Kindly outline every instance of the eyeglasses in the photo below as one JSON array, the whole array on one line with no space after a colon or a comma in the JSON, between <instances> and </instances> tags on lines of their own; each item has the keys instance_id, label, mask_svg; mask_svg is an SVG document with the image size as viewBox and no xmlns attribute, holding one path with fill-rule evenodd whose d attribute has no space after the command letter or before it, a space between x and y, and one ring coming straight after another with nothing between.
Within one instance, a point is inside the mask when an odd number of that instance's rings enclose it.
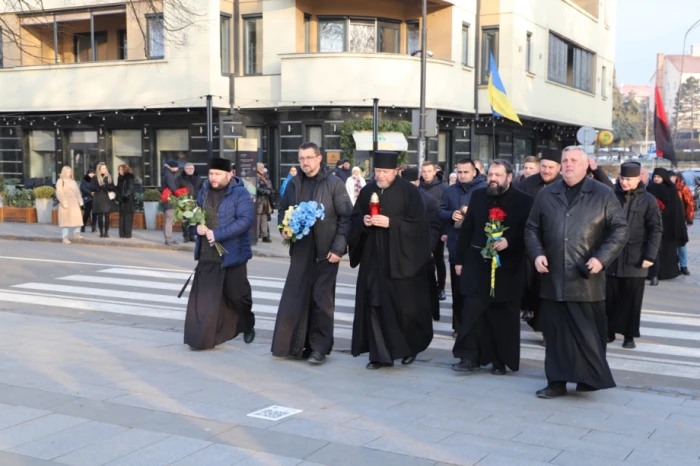
<instances>
[{"instance_id":1,"label":"eyeglasses","mask_svg":"<svg viewBox=\"0 0 700 466\"><path fill-rule=\"evenodd\" d=\"M299 162L305 162L310 161L320 156L321 155L317 155L313 156L301 157L298 158Z\"/></svg>"}]
</instances>

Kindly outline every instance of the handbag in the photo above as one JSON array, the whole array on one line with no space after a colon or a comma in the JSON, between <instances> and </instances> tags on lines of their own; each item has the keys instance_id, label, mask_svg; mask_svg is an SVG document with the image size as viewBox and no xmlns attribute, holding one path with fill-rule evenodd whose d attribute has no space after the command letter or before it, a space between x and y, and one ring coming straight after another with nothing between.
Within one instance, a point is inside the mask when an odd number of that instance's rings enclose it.
<instances>
[{"instance_id":1,"label":"handbag","mask_svg":"<svg viewBox=\"0 0 700 466\"><path fill-rule=\"evenodd\" d=\"M108 193L108 198L113 201L116 199L116 194L114 192L110 191Z\"/></svg>"}]
</instances>

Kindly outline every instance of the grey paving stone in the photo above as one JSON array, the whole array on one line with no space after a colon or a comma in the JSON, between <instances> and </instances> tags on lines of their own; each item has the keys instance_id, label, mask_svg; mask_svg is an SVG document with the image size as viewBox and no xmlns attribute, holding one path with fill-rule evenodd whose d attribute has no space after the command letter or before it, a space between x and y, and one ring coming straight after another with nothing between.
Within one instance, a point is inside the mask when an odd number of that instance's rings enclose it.
<instances>
[{"instance_id":1,"label":"grey paving stone","mask_svg":"<svg viewBox=\"0 0 700 466\"><path fill-rule=\"evenodd\" d=\"M613 414L612 416L594 427L596 430L612 432L628 435L634 435L647 438L658 428L671 424L664 421L635 416L631 416L622 414Z\"/></svg>"},{"instance_id":2,"label":"grey paving stone","mask_svg":"<svg viewBox=\"0 0 700 466\"><path fill-rule=\"evenodd\" d=\"M15 425L50 414L49 411L30 408L22 406L11 406L7 408L0 410L0 430Z\"/></svg>"},{"instance_id":3,"label":"grey paving stone","mask_svg":"<svg viewBox=\"0 0 700 466\"><path fill-rule=\"evenodd\" d=\"M499 439L488 438L476 435L458 433L440 442L440 445L453 446L458 446L471 445L490 452L498 452L510 456L532 460L546 462L550 461L562 452L560 449L546 447Z\"/></svg>"},{"instance_id":4,"label":"grey paving stone","mask_svg":"<svg viewBox=\"0 0 700 466\"><path fill-rule=\"evenodd\" d=\"M384 435L393 435L416 439L429 442L437 442L448 437L455 431L426 426L418 428L411 416L405 415L400 416L389 414L386 412L377 412L374 416L368 417L361 417L343 424L343 426L378 433Z\"/></svg>"},{"instance_id":5,"label":"grey paving stone","mask_svg":"<svg viewBox=\"0 0 700 466\"><path fill-rule=\"evenodd\" d=\"M574 439L580 439L591 430L586 427L580 427L542 422L536 422L525 420L521 418L512 418L508 415L494 414L478 424L484 427L497 430L500 429L505 433L520 430L521 433L530 431L535 432L540 432L541 435L550 435L554 434L559 437ZM490 436L496 438L513 438L503 436L482 434L477 432L476 435L481 435Z\"/></svg>"},{"instance_id":6,"label":"grey paving stone","mask_svg":"<svg viewBox=\"0 0 700 466\"><path fill-rule=\"evenodd\" d=\"M637 436L633 436L610 432L604 432L593 430L585 435L581 440L591 443L625 447L634 449L641 445L645 444L649 439Z\"/></svg>"},{"instance_id":7,"label":"grey paving stone","mask_svg":"<svg viewBox=\"0 0 700 466\"><path fill-rule=\"evenodd\" d=\"M0 431L0 450L8 450L17 446L87 422L90 422L86 419L56 414L51 414L20 424L16 425Z\"/></svg>"},{"instance_id":8,"label":"grey paving stone","mask_svg":"<svg viewBox=\"0 0 700 466\"><path fill-rule=\"evenodd\" d=\"M0 465L5 466L55 466L55 463L48 461L39 459L4 451L0 451Z\"/></svg>"},{"instance_id":9,"label":"grey paving stone","mask_svg":"<svg viewBox=\"0 0 700 466\"><path fill-rule=\"evenodd\" d=\"M541 431L527 431L514 438L513 441L529 444L547 447L559 450L585 454L621 460L624 460L632 452L633 448L622 446L610 445L577 440L558 436L555 431L544 435Z\"/></svg>"},{"instance_id":10,"label":"grey paving stone","mask_svg":"<svg viewBox=\"0 0 700 466\"><path fill-rule=\"evenodd\" d=\"M210 442L178 436L171 436L162 440L129 454L109 463L109 466L165 466L177 461L209 446L212 445Z\"/></svg>"},{"instance_id":11,"label":"grey paving stone","mask_svg":"<svg viewBox=\"0 0 700 466\"><path fill-rule=\"evenodd\" d=\"M602 411L586 410L573 407L566 410L558 412L545 421L549 423L594 429L607 419L611 417L612 413Z\"/></svg>"},{"instance_id":12,"label":"grey paving stone","mask_svg":"<svg viewBox=\"0 0 700 466\"><path fill-rule=\"evenodd\" d=\"M598 456L592 456L564 451L549 463L564 466L629 466L636 463L607 458L603 458Z\"/></svg>"},{"instance_id":13,"label":"grey paving stone","mask_svg":"<svg viewBox=\"0 0 700 466\"><path fill-rule=\"evenodd\" d=\"M698 410L698 413L691 413L694 415L688 415L687 413L675 414L671 414L666 420L677 423L681 423L698 427L700 427L700 410Z\"/></svg>"},{"instance_id":14,"label":"grey paving stone","mask_svg":"<svg viewBox=\"0 0 700 466\"><path fill-rule=\"evenodd\" d=\"M698 460L697 443L695 445L695 452L692 448L688 449L670 445L654 443L656 444L646 444L639 447L634 450L627 459L627 461L638 464L649 465L663 465L684 466L692 464L696 466L700 463Z\"/></svg>"},{"instance_id":15,"label":"grey paving stone","mask_svg":"<svg viewBox=\"0 0 700 466\"><path fill-rule=\"evenodd\" d=\"M139 429L130 429L130 430L101 442L80 449L56 459L53 461L63 464L74 466L100 466L105 464L162 440L169 436L165 433L151 432Z\"/></svg>"},{"instance_id":16,"label":"grey paving stone","mask_svg":"<svg viewBox=\"0 0 700 466\"><path fill-rule=\"evenodd\" d=\"M426 460L443 462L451 464L470 466L477 463L489 454L489 450L478 446L462 444L454 445L437 444L401 437L386 435L366 445L365 448L369 448Z\"/></svg>"},{"instance_id":17,"label":"grey paving stone","mask_svg":"<svg viewBox=\"0 0 700 466\"><path fill-rule=\"evenodd\" d=\"M375 432L363 430L340 426L333 426L301 419L291 419L269 428L268 430L303 436L304 437L312 438L351 445L361 446L378 438L381 434Z\"/></svg>"},{"instance_id":18,"label":"grey paving stone","mask_svg":"<svg viewBox=\"0 0 700 466\"><path fill-rule=\"evenodd\" d=\"M235 463L235 466L295 466L300 464L303 462L298 459L278 455L263 453L255 453L254 455Z\"/></svg>"},{"instance_id":19,"label":"grey paving stone","mask_svg":"<svg viewBox=\"0 0 700 466\"><path fill-rule=\"evenodd\" d=\"M126 391L108 387L85 383L78 383L72 382L68 385L58 385L54 383L40 387L41 389L52 392L57 393L95 400L106 400L126 394Z\"/></svg>"},{"instance_id":20,"label":"grey paving stone","mask_svg":"<svg viewBox=\"0 0 700 466\"><path fill-rule=\"evenodd\" d=\"M529 460L500 454L490 454L479 462L477 466L543 466L551 464L543 462Z\"/></svg>"},{"instance_id":21,"label":"grey paving stone","mask_svg":"<svg viewBox=\"0 0 700 466\"><path fill-rule=\"evenodd\" d=\"M150 415L134 422L133 427L151 431L160 432L205 440L235 427L237 425L212 420L195 417L163 412L152 412Z\"/></svg>"},{"instance_id":22,"label":"grey paving stone","mask_svg":"<svg viewBox=\"0 0 700 466\"><path fill-rule=\"evenodd\" d=\"M11 450L13 452L24 455L49 460L94 443L99 442L123 432L127 430L127 428L115 425L92 421L56 433L21 445Z\"/></svg>"},{"instance_id":23,"label":"grey paving stone","mask_svg":"<svg viewBox=\"0 0 700 466\"><path fill-rule=\"evenodd\" d=\"M255 451L238 448L226 445L214 444L185 457L169 466L229 466L233 464L237 464L241 461L250 457L257 453Z\"/></svg>"},{"instance_id":24,"label":"grey paving stone","mask_svg":"<svg viewBox=\"0 0 700 466\"><path fill-rule=\"evenodd\" d=\"M510 425L500 426L489 425L482 422L472 422L463 420L459 417L453 417L446 413L432 416L421 419L416 422L417 428L414 427L419 434L425 426L439 429L445 431L451 431L470 434L481 435L492 438L509 439L516 436L524 431L523 427Z\"/></svg>"},{"instance_id":25,"label":"grey paving stone","mask_svg":"<svg viewBox=\"0 0 700 466\"><path fill-rule=\"evenodd\" d=\"M700 410L700 399L686 399L682 404L683 407L695 408L699 408Z\"/></svg>"},{"instance_id":26,"label":"grey paving stone","mask_svg":"<svg viewBox=\"0 0 700 466\"><path fill-rule=\"evenodd\" d=\"M151 415L154 411L146 409L127 406L104 401L80 399L53 407L52 410L59 413L80 417L92 420L127 426L132 426L137 422Z\"/></svg>"},{"instance_id":27,"label":"grey paving stone","mask_svg":"<svg viewBox=\"0 0 700 466\"><path fill-rule=\"evenodd\" d=\"M275 432L257 428L240 426L210 439L212 442L221 443L243 448L284 456L301 459L305 458L309 455L327 445L327 441L315 439L279 432Z\"/></svg>"},{"instance_id":28,"label":"grey paving stone","mask_svg":"<svg viewBox=\"0 0 700 466\"><path fill-rule=\"evenodd\" d=\"M402 455L370 448L356 447L336 443L332 443L304 459L307 461L334 466L355 466L359 465L368 466L432 466L435 461Z\"/></svg>"},{"instance_id":29,"label":"grey paving stone","mask_svg":"<svg viewBox=\"0 0 700 466\"><path fill-rule=\"evenodd\" d=\"M48 409L67 402L78 399L77 397L38 389L12 386L0 388L0 403L15 405L38 409Z\"/></svg>"}]
</instances>

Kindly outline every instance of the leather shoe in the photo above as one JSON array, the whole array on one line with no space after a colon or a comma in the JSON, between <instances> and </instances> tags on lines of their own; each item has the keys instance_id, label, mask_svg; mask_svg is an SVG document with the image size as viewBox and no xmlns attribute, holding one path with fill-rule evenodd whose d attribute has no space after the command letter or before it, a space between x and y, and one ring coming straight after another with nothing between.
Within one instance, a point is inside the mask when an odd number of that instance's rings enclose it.
<instances>
[{"instance_id":1,"label":"leather shoe","mask_svg":"<svg viewBox=\"0 0 700 466\"><path fill-rule=\"evenodd\" d=\"M472 372L477 371L481 368L472 362L465 358L460 358L460 362L452 365L452 370L458 372Z\"/></svg>"},{"instance_id":2,"label":"leather shoe","mask_svg":"<svg viewBox=\"0 0 700 466\"><path fill-rule=\"evenodd\" d=\"M326 356L317 351L313 351L310 355L307 360L309 363L319 365L325 362L326 358Z\"/></svg>"},{"instance_id":3,"label":"leather shoe","mask_svg":"<svg viewBox=\"0 0 700 466\"><path fill-rule=\"evenodd\" d=\"M492 365L491 374L496 375L506 375L506 368L504 364L499 362L493 362Z\"/></svg>"},{"instance_id":4,"label":"leather shoe","mask_svg":"<svg viewBox=\"0 0 700 466\"><path fill-rule=\"evenodd\" d=\"M262 237L262 242L265 243L272 243L272 240L268 237L264 237L263 239Z\"/></svg>"},{"instance_id":5,"label":"leather shoe","mask_svg":"<svg viewBox=\"0 0 700 466\"><path fill-rule=\"evenodd\" d=\"M681 274L686 276L690 275L690 273L687 267L681 267L680 270Z\"/></svg>"},{"instance_id":6,"label":"leather shoe","mask_svg":"<svg viewBox=\"0 0 700 466\"><path fill-rule=\"evenodd\" d=\"M612 343L616 340L616 336L614 335L610 335L612 336L608 336L607 341L608 344Z\"/></svg>"},{"instance_id":7,"label":"leather shoe","mask_svg":"<svg viewBox=\"0 0 700 466\"><path fill-rule=\"evenodd\" d=\"M578 383L576 387L576 392L591 392L598 391L598 389L589 385L585 383Z\"/></svg>"},{"instance_id":8,"label":"leather shoe","mask_svg":"<svg viewBox=\"0 0 700 466\"><path fill-rule=\"evenodd\" d=\"M650 282L650 286L657 286L659 285L659 281L658 277L652 277Z\"/></svg>"},{"instance_id":9,"label":"leather shoe","mask_svg":"<svg viewBox=\"0 0 700 466\"><path fill-rule=\"evenodd\" d=\"M379 369L383 367L393 367L393 362L391 363L383 363L370 361L367 365L366 368L369 370L375 370Z\"/></svg>"},{"instance_id":10,"label":"leather shoe","mask_svg":"<svg viewBox=\"0 0 700 466\"><path fill-rule=\"evenodd\" d=\"M546 387L536 392L536 396L540 398L546 399L550 399L567 395L566 384L562 383L551 383Z\"/></svg>"},{"instance_id":11,"label":"leather shoe","mask_svg":"<svg viewBox=\"0 0 700 466\"><path fill-rule=\"evenodd\" d=\"M623 342L622 347L628 349L632 349L636 348L636 345L633 338L628 338L626 337Z\"/></svg>"},{"instance_id":12,"label":"leather shoe","mask_svg":"<svg viewBox=\"0 0 700 466\"><path fill-rule=\"evenodd\" d=\"M439 300L442 301L446 300L446 295L444 290L440 290L439 295Z\"/></svg>"},{"instance_id":13,"label":"leather shoe","mask_svg":"<svg viewBox=\"0 0 700 466\"><path fill-rule=\"evenodd\" d=\"M409 365L413 363L415 361L416 357L417 356L410 356L402 359L402 365Z\"/></svg>"},{"instance_id":14,"label":"leather shoe","mask_svg":"<svg viewBox=\"0 0 700 466\"><path fill-rule=\"evenodd\" d=\"M244 342L247 344L249 344L253 342L255 338L256 334L254 329L249 330L251 331L245 333L244 336Z\"/></svg>"}]
</instances>

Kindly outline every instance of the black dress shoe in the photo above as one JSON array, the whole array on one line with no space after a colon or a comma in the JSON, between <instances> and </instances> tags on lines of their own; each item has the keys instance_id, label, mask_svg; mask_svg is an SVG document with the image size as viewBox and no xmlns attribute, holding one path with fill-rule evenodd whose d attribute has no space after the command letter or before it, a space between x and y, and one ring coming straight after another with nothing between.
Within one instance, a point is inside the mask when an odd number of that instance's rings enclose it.
<instances>
[{"instance_id":1,"label":"black dress shoe","mask_svg":"<svg viewBox=\"0 0 700 466\"><path fill-rule=\"evenodd\" d=\"M446 295L444 290L440 290L439 295L439 300L442 301L446 300Z\"/></svg>"},{"instance_id":2,"label":"black dress shoe","mask_svg":"<svg viewBox=\"0 0 700 466\"><path fill-rule=\"evenodd\" d=\"M657 286L659 285L659 281L658 277L652 277L650 282L650 286Z\"/></svg>"},{"instance_id":3,"label":"black dress shoe","mask_svg":"<svg viewBox=\"0 0 700 466\"><path fill-rule=\"evenodd\" d=\"M244 342L247 344L249 344L253 342L255 338L256 334L254 329L249 330L251 331L245 333L244 336Z\"/></svg>"},{"instance_id":4,"label":"black dress shoe","mask_svg":"<svg viewBox=\"0 0 700 466\"><path fill-rule=\"evenodd\" d=\"M680 270L681 274L686 276L690 275L690 273L687 267L681 267Z\"/></svg>"},{"instance_id":5,"label":"black dress shoe","mask_svg":"<svg viewBox=\"0 0 700 466\"><path fill-rule=\"evenodd\" d=\"M616 340L616 336L614 335L610 335L612 336L608 336L607 341L608 344L612 343Z\"/></svg>"},{"instance_id":6,"label":"black dress shoe","mask_svg":"<svg viewBox=\"0 0 700 466\"><path fill-rule=\"evenodd\" d=\"M370 361L367 365L366 368L369 370L375 370L379 369L383 367L393 367L395 363L383 363Z\"/></svg>"},{"instance_id":7,"label":"black dress shoe","mask_svg":"<svg viewBox=\"0 0 700 466\"><path fill-rule=\"evenodd\" d=\"M496 375L506 375L506 368L504 364L502 363L493 363L492 365L491 374Z\"/></svg>"},{"instance_id":8,"label":"black dress shoe","mask_svg":"<svg viewBox=\"0 0 700 466\"><path fill-rule=\"evenodd\" d=\"M410 356L402 359L402 365L409 365L413 363L415 361L416 357L417 356Z\"/></svg>"},{"instance_id":9,"label":"black dress shoe","mask_svg":"<svg viewBox=\"0 0 700 466\"><path fill-rule=\"evenodd\" d=\"M632 349L636 348L636 345L633 338L628 338L626 336L623 342L622 347L628 349Z\"/></svg>"},{"instance_id":10,"label":"black dress shoe","mask_svg":"<svg viewBox=\"0 0 700 466\"><path fill-rule=\"evenodd\" d=\"M106 238L110 238L109 234L107 233L105 233L103 237Z\"/></svg>"},{"instance_id":11,"label":"black dress shoe","mask_svg":"<svg viewBox=\"0 0 700 466\"><path fill-rule=\"evenodd\" d=\"M313 351L307 359L309 363L319 365L325 362L326 358L326 356L317 351Z\"/></svg>"},{"instance_id":12,"label":"black dress shoe","mask_svg":"<svg viewBox=\"0 0 700 466\"><path fill-rule=\"evenodd\" d=\"M272 243L272 240L268 237L264 237L266 238L262 238L262 242L265 243Z\"/></svg>"},{"instance_id":13,"label":"black dress shoe","mask_svg":"<svg viewBox=\"0 0 700 466\"><path fill-rule=\"evenodd\" d=\"M578 383L576 387L576 391L579 392L591 392L598 391L598 389L589 385L585 383Z\"/></svg>"},{"instance_id":14,"label":"black dress shoe","mask_svg":"<svg viewBox=\"0 0 700 466\"><path fill-rule=\"evenodd\" d=\"M460 362L452 365L452 370L458 372L472 372L477 371L481 368L477 365L465 358L460 358Z\"/></svg>"},{"instance_id":15,"label":"black dress shoe","mask_svg":"<svg viewBox=\"0 0 700 466\"><path fill-rule=\"evenodd\" d=\"M100 233L100 238L105 238L105 237L104 233Z\"/></svg>"},{"instance_id":16,"label":"black dress shoe","mask_svg":"<svg viewBox=\"0 0 700 466\"><path fill-rule=\"evenodd\" d=\"M551 383L546 387L536 392L536 396L540 398L546 399L550 399L567 395L566 383Z\"/></svg>"}]
</instances>

